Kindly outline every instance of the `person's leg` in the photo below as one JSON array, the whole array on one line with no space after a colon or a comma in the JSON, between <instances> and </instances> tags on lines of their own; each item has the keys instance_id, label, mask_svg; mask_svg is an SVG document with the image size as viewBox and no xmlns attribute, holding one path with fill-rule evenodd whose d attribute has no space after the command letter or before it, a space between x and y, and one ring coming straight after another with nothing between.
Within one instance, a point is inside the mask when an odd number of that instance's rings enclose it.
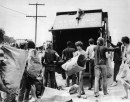
<instances>
[{"instance_id":1,"label":"person's leg","mask_svg":"<svg viewBox=\"0 0 130 102\"><path fill-rule=\"evenodd\" d=\"M51 84L51 88L55 88L56 81L55 78L55 72L54 71L50 71L50 78Z\"/></svg>"},{"instance_id":2,"label":"person's leg","mask_svg":"<svg viewBox=\"0 0 130 102\"><path fill-rule=\"evenodd\" d=\"M97 66L96 64L95 69L95 86L94 90L95 94L95 97L98 97L99 95L99 80L101 72L100 70L100 66L99 65Z\"/></svg>"},{"instance_id":3,"label":"person's leg","mask_svg":"<svg viewBox=\"0 0 130 102\"><path fill-rule=\"evenodd\" d=\"M117 63L114 62L114 71L113 75L114 73L113 78L114 83L116 80L116 73L115 75L117 67Z\"/></svg>"},{"instance_id":4,"label":"person's leg","mask_svg":"<svg viewBox=\"0 0 130 102\"><path fill-rule=\"evenodd\" d=\"M66 74L65 70L61 68L62 71L62 75L63 79L66 79Z\"/></svg>"},{"instance_id":5,"label":"person's leg","mask_svg":"<svg viewBox=\"0 0 130 102\"><path fill-rule=\"evenodd\" d=\"M35 101L36 100L37 100L36 92L36 88L35 85L31 85L31 94Z\"/></svg>"},{"instance_id":6,"label":"person's leg","mask_svg":"<svg viewBox=\"0 0 130 102\"><path fill-rule=\"evenodd\" d=\"M102 77L100 75L99 82L99 91L102 91Z\"/></svg>"},{"instance_id":7,"label":"person's leg","mask_svg":"<svg viewBox=\"0 0 130 102\"><path fill-rule=\"evenodd\" d=\"M89 89L90 91L93 86L94 78L94 62L95 61L91 60L89 62Z\"/></svg>"},{"instance_id":8,"label":"person's leg","mask_svg":"<svg viewBox=\"0 0 130 102\"><path fill-rule=\"evenodd\" d=\"M111 85L111 87L113 87L117 85L116 80L116 73L115 75L117 67L117 63L114 62L114 66L113 75L113 81Z\"/></svg>"},{"instance_id":9,"label":"person's leg","mask_svg":"<svg viewBox=\"0 0 130 102\"><path fill-rule=\"evenodd\" d=\"M118 73L120 68L121 62L115 62L114 66L114 70L113 81L112 86L111 84L112 87L117 85L116 77Z\"/></svg>"},{"instance_id":10,"label":"person's leg","mask_svg":"<svg viewBox=\"0 0 130 102\"><path fill-rule=\"evenodd\" d=\"M121 98L124 99L128 99L128 88L126 84L124 83L123 85L125 93L125 96Z\"/></svg>"},{"instance_id":11,"label":"person's leg","mask_svg":"<svg viewBox=\"0 0 130 102\"><path fill-rule=\"evenodd\" d=\"M93 59L92 68L92 81L91 84L93 88L94 85L95 74L94 69L94 61Z\"/></svg>"},{"instance_id":12,"label":"person's leg","mask_svg":"<svg viewBox=\"0 0 130 102\"><path fill-rule=\"evenodd\" d=\"M76 83L77 77L76 79L76 74L73 74L72 77L72 85L76 84Z\"/></svg>"},{"instance_id":13,"label":"person's leg","mask_svg":"<svg viewBox=\"0 0 130 102\"><path fill-rule=\"evenodd\" d=\"M44 72L45 76L44 74L45 80L45 85L47 88L48 82L48 74L49 74L47 70L45 68L45 74Z\"/></svg>"},{"instance_id":14,"label":"person's leg","mask_svg":"<svg viewBox=\"0 0 130 102\"><path fill-rule=\"evenodd\" d=\"M66 76L67 80L66 78L67 87L69 87L70 83L70 76Z\"/></svg>"},{"instance_id":15,"label":"person's leg","mask_svg":"<svg viewBox=\"0 0 130 102\"><path fill-rule=\"evenodd\" d=\"M77 82L76 82L78 86L79 84L79 73L76 73L77 77Z\"/></svg>"},{"instance_id":16,"label":"person's leg","mask_svg":"<svg viewBox=\"0 0 130 102\"><path fill-rule=\"evenodd\" d=\"M79 87L78 96L76 97L80 98L81 97L82 85L82 81L81 83L82 79L82 74L81 76L82 72L81 70L79 73Z\"/></svg>"},{"instance_id":17,"label":"person's leg","mask_svg":"<svg viewBox=\"0 0 130 102\"><path fill-rule=\"evenodd\" d=\"M121 62L117 63L115 63L116 65L115 64L114 76L114 81L117 82L116 77L118 73L120 68Z\"/></svg>"},{"instance_id":18,"label":"person's leg","mask_svg":"<svg viewBox=\"0 0 130 102\"><path fill-rule=\"evenodd\" d=\"M23 102L24 98L24 95L26 91L26 85L27 81L25 73L24 72L20 85L20 89L18 95L18 100L16 101L21 102Z\"/></svg>"},{"instance_id":19,"label":"person's leg","mask_svg":"<svg viewBox=\"0 0 130 102\"><path fill-rule=\"evenodd\" d=\"M24 102L29 102L29 98L30 94L32 81L30 77L29 76L27 77L26 90L24 98Z\"/></svg>"},{"instance_id":20,"label":"person's leg","mask_svg":"<svg viewBox=\"0 0 130 102\"><path fill-rule=\"evenodd\" d=\"M79 74L79 90L78 95L79 99L81 96L81 92L84 92L83 85L83 77L82 73L84 72L80 71Z\"/></svg>"},{"instance_id":21,"label":"person's leg","mask_svg":"<svg viewBox=\"0 0 130 102\"><path fill-rule=\"evenodd\" d=\"M106 65L102 65L101 68L102 77L103 85L103 91L104 95L107 95L108 94L107 89L107 69Z\"/></svg>"},{"instance_id":22,"label":"person's leg","mask_svg":"<svg viewBox=\"0 0 130 102\"><path fill-rule=\"evenodd\" d=\"M89 90L91 90L92 86L92 68L91 70L92 66L91 68L91 62L89 60Z\"/></svg>"}]
</instances>

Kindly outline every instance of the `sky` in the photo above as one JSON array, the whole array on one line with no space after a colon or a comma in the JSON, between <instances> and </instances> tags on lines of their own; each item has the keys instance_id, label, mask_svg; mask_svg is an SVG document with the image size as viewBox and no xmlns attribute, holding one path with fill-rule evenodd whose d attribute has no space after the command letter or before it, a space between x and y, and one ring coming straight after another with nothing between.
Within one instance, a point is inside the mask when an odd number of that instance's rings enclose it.
<instances>
[{"instance_id":1,"label":"sky","mask_svg":"<svg viewBox=\"0 0 130 102\"><path fill-rule=\"evenodd\" d=\"M49 30L52 26L54 23L55 18L56 16L56 12L69 11L75 11L79 9L77 8L82 8L80 9L85 10L102 9L104 12L108 12L109 26L110 36L111 34L113 43L115 43L120 40L122 36L129 36L130 38L130 0L0 0L0 28L3 28L8 36L13 37L16 39L32 39L34 42L35 36L35 18L25 17L28 15L35 15L35 6L29 5L27 4L32 3L39 3L46 4L43 6L38 6L38 15L41 16L48 16L44 18L38 18L38 23L37 42L37 46L39 46L43 44L46 40L51 40L52 38L51 32L49 32Z\"/></svg>"}]
</instances>

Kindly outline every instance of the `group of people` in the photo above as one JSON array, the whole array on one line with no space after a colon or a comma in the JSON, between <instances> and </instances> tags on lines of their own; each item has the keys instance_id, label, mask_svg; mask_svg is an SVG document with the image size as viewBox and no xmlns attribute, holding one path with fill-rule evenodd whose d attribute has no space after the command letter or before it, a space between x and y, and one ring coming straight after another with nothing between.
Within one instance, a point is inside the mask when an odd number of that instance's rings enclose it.
<instances>
[{"instance_id":1,"label":"group of people","mask_svg":"<svg viewBox=\"0 0 130 102\"><path fill-rule=\"evenodd\" d=\"M116 86L118 81L120 81L122 82L126 93L125 97L122 97L122 99L127 99L128 97L128 89L130 89L129 65L130 61L129 63L130 57L129 59L130 50L129 52L130 39L126 36L124 37L122 37L121 42L118 42L117 45L112 44L108 39L107 42L104 41L104 38L100 37L97 40L97 45L94 45L94 39L90 38L88 42L89 42L89 46L87 48L85 52L83 49L83 43L80 41L76 42L75 45L77 49L77 51L75 51L75 49L71 47L72 44L69 40L67 43L67 48L63 50L62 55L62 59L66 61L70 60L71 58L81 54L85 56L86 58L86 60L89 64L89 86L88 90L91 90L93 87L94 85L94 96L97 97L99 96L99 91L103 90L104 95L107 95L108 93L107 87L108 85L108 78L113 78L113 81L111 84L111 87L115 87ZM86 65L85 65L82 71L81 70L78 74L76 73L66 78L67 82L66 82L68 87L69 85L69 80L72 79L72 85L77 84L79 85L78 96L76 97L82 97L80 96L85 94L85 92L83 86L84 79L83 78L84 72L86 68ZM112 60L113 58L114 65L114 69L113 71L111 67L112 67ZM104 43L107 43L107 47L106 44ZM111 60L111 61L109 60L110 58ZM127 67L127 71L126 69ZM112 76L113 73L113 77Z\"/></svg>"},{"instance_id":2,"label":"group of people","mask_svg":"<svg viewBox=\"0 0 130 102\"><path fill-rule=\"evenodd\" d=\"M118 41L117 45L113 45L108 39L107 42L107 48L105 43L104 38L100 37L97 40L97 45L94 45L94 39L90 38L88 42L89 42L89 45L86 50L87 51L83 50L83 45L82 41L77 41L75 44L76 49L71 45L73 45L71 41L67 41L67 48L65 48L62 52L62 57L60 57L56 51L52 49L52 43L48 43L45 50L43 51L38 52L35 48L35 44L31 41L28 42L27 46L28 52L28 56L26 60L26 63L24 72L21 81L19 89L18 98L18 102L28 102L30 98L30 92L33 97L34 97L35 101L44 91L44 86L53 88L57 88L56 78L55 77L55 73L57 69L57 65L62 59L63 63L62 64L67 62L68 61L72 58L77 56L82 55L85 57L86 62L90 63L89 64L89 86L88 90L91 90L94 86L94 96L97 97L99 96L99 91L103 90L104 95L108 95L107 84L107 78L111 78L109 67L108 69L109 65L110 64L108 60L111 56L111 52L114 52L114 59L113 57L114 65L114 69L113 82L111 86L115 86L117 85L117 81L121 81L123 86L126 93L126 95L122 98L127 100L128 96L128 89L130 89L130 77L129 73L130 67L130 39L126 36L121 39L122 43ZM79 85L78 94L78 98L85 94L83 83L84 81L84 74L86 67L86 63L85 65L84 63L83 70L77 73L75 73L69 76L67 76L66 71L61 68L61 72L63 79L66 79L66 87L70 87L70 81L72 78L72 85L77 84ZM0 90L8 94L9 93L11 92L4 84L0 76ZM0 50L0 68L2 69L3 59L1 59L4 56L2 50ZM0 41L1 44L3 40L1 36ZM3 33L4 32L0 32L2 35ZM41 53L41 55L38 54Z\"/></svg>"},{"instance_id":3,"label":"group of people","mask_svg":"<svg viewBox=\"0 0 130 102\"><path fill-rule=\"evenodd\" d=\"M91 45L87 47L86 51L83 50L83 43L80 41L76 42L75 45L77 49L77 51L75 51L75 49L70 46L72 45L70 41L67 42L67 48L63 50L62 55L62 59L66 61L67 60L71 59L73 57L77 56L81 54L85 56L87 62L88 61L89 63L89 86L88 90L90 90L94 87L92 86L96 87L93 89L95 89L94 94L95 92L95 97L98 97L99 95L99 89L100 91L102 90L101 85L102 87L101 83L103 83L103 89L104 95L106 95L108 94L107 89L107 72L108 70L107 65L107 61L106 52L113 51L117 49L118 48L114 49L111 49L104 46L104 39L101 37L99 37L97 41L97 45L94 45L94 39L90 38L89 41L89 45ZM68 77L67 78L67 86L69 86L69 80L72 79L72 85L77 84L79 84L79 89L77 98L78 97L82 97L80 96L85 94L85 92L83 87L83 83L84 79L83 80L85 69L86 69L86 65L85 65L82 71L81 70L78 74L76 73ZM76 79L78 80L78 83L75 82L77 82ZM102 80L103 82L100 81ZM95 83L94 81L95 79Z\"/></svg>"}]
</instances>

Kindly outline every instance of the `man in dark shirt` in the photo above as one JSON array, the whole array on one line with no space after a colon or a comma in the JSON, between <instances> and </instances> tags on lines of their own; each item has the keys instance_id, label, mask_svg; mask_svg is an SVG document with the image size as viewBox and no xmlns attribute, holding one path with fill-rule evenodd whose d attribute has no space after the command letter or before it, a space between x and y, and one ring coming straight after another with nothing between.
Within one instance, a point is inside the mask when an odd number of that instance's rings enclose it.
<instances>
[{"instance_id":1,"label":"man in dark shirt","mask_svg":"<svg viewBox=\"0 0 130 102\"><path fill-rule=\"evenodd\" d=\"M103 85L103 91L104 95L107 95L108 94L107 89L107 69L106 62L107 64L106 52L115 50L113 49L108 49L108 48L104 46L104 39L100 37L99 37L97 41L97 45L94 49L94 56L95 70L95 97L98 97L99 95L99 80L101 75L102 75Z\"/></svg>"},{"instance_id":2,"label":"man in dark shirt","mask_svg":"<svg viewBox=\"0 0 130 102\"><path fill-rule=\"evenodd\" d=\"M114 81L111 86L112 86L112 87L117 85L116 77L119 71L120 66L122 62L122 54L121 47L122 43L120 42L117 43L117 45L112 44L109 40L108 43L110 43L113 48L117 48L116 49L114 52L114 59L113 57L114 65L114 72L113 81Z\"/></svg>"},{"instance_id":3,"label":"man in dark shirt","mask_svg":"<svg viewBox=\"0 0 130 102\"><path fill-rule=\"evenodd\" d=\"M72 43L73 42L69 41L67 43L67 48L64 49L62 53L62 58L64 61L65 62L72 58L74 54L75 50L76 49L72 48ZM71 78L72 80L72 85L76 84L76 75L74 75L76 74L72 75L68 77L67 77L66 81L67 79L67 87L69 87L69 83L71 82L69 82Z\"/></svg>"},{"instance_id":4,"label":"man in dark shirt","mask_svg":"<svg viewBox=\"0 0 130 102\"><path fill-rule=\"evenodd\" d=\"M53 44L49 43L48 42L47 47L45 51L45 54L42 58L42 64L45 65L45 73L44 71L45 75L45 86L49 85L48 84L49 81L51 84L51 86L50 84L51 88L56 88L56 84L55 73L55 62L57 62L59 58L59 57L58 53L54 50L52 49L52 45ZM48 77L48 76L50 76L50 81Z\"/></svg>"}]
</instances>

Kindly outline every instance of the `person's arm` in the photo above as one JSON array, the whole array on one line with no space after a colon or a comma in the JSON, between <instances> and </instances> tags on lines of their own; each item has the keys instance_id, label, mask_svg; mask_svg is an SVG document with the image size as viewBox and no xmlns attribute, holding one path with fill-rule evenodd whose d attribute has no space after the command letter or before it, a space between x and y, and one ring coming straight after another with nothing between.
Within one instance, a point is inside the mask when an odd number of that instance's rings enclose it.
<instances>
[{"instance_id":1,"label":"person's arm","mask_svg":"<svg viewBox=\"0 0 130 102\"><path fill-rule=\"evenodd\" d=\"M45 61L45 54L44 54L41 59L42 66L45 66L44 59Z\"/></svg>"},{"instance_id":2,"label":"person's arm","mask_svg":"<svg viewBox=\"0 0 130 102\"><path fill-rule=\"evenodd\" d=\"M77 50L74 54L74 58L75 57L79 55Z\"/></svg>"},{"instance_id":3,"label":"person's arm","mask_svg":"<svg viewBox=\"0 0 130 102\"><path fill-rule=\"evenodd\" d=\"M57 62L60 58L59 54L55 51L56 59Z\"/></svg>"},{"instance_id":4,"label":"person's arm","mask_svg":"<svg viewBox=\"0 0 130 102\"><path fill-rule=\"evenodd\" d=\"M94 57L95 48L95 46L92 53L92 56L93 60L95 56Z\"/></svg>"},{"instance_id":5,"label":"person's arm","mask_svg":"<svg viewBox=\"0 0 130 102\"><path fill-rule=\"evenodd\" d=\"M94 50L92 53L92 57L94 60Z\"/></svg>"},{"instance_id":6,"label":"person's arm","mask_svg":"<svg viewBox=\"0 0 130 102\"><path fill-rule=\"evenodd\" d=\"M64 49L62 52L62 58L64 61L65 58L64 53Z\"/></svg>"},{"instance_id":7,"label":"person's arm","mask_svg":"<svg viewBox=\"0 0 130 102\"><path fill-rule=\"evenodd\" d=\"M112 43L108 40L107 39L108 44L109 42L113 48L118 47Z\"/></svg>"},{"instance_id":8,"label":"person's arm","mask_svg":"<svg viewBox=\"0 0 130 102\"><path fill-rule=\"evenodd\" d=\"M89 48L87 47L86 52L86 56L88 60L89 58Z\"/></svg>"},{"instance_id":9,"label":"person's arm","mask_svg":"<svg viewBox=\"0 0 130 102\"><path fill-rule=\"evenodd\" d=\"M73 58L75 55L76 50L74 48L72 55L73 53Z\"/></svg>"},{"instance_id":10,"label":"person's arm","mask_svg":"<svg viewBox=\"0 0 130 102\"><path fill-rule=\"evenodd\" d=\"M45 67L43 67L42 72L43 84L44 85L46 80L45 79Z\"/></svg>"},{"instance_id":11,"label":"person's arm","mask_svg":"<svg viewBox=\"0 0 130 102\"><path fill-rule=\"evenodd\" d=\"M110 43L113 48L118 47L112 43Z\"/></svg>"},{"instance_id":12,"label":"person's arm","mask_svg":"<svg viewBox=\"0 0 130 102\"><path fill-rule=\"evenodd\" d=\"M117 47L115 48L107 48L106 46L106 52L111 51L115 51L120 48Z\"/></svg>"}]
</instances>

